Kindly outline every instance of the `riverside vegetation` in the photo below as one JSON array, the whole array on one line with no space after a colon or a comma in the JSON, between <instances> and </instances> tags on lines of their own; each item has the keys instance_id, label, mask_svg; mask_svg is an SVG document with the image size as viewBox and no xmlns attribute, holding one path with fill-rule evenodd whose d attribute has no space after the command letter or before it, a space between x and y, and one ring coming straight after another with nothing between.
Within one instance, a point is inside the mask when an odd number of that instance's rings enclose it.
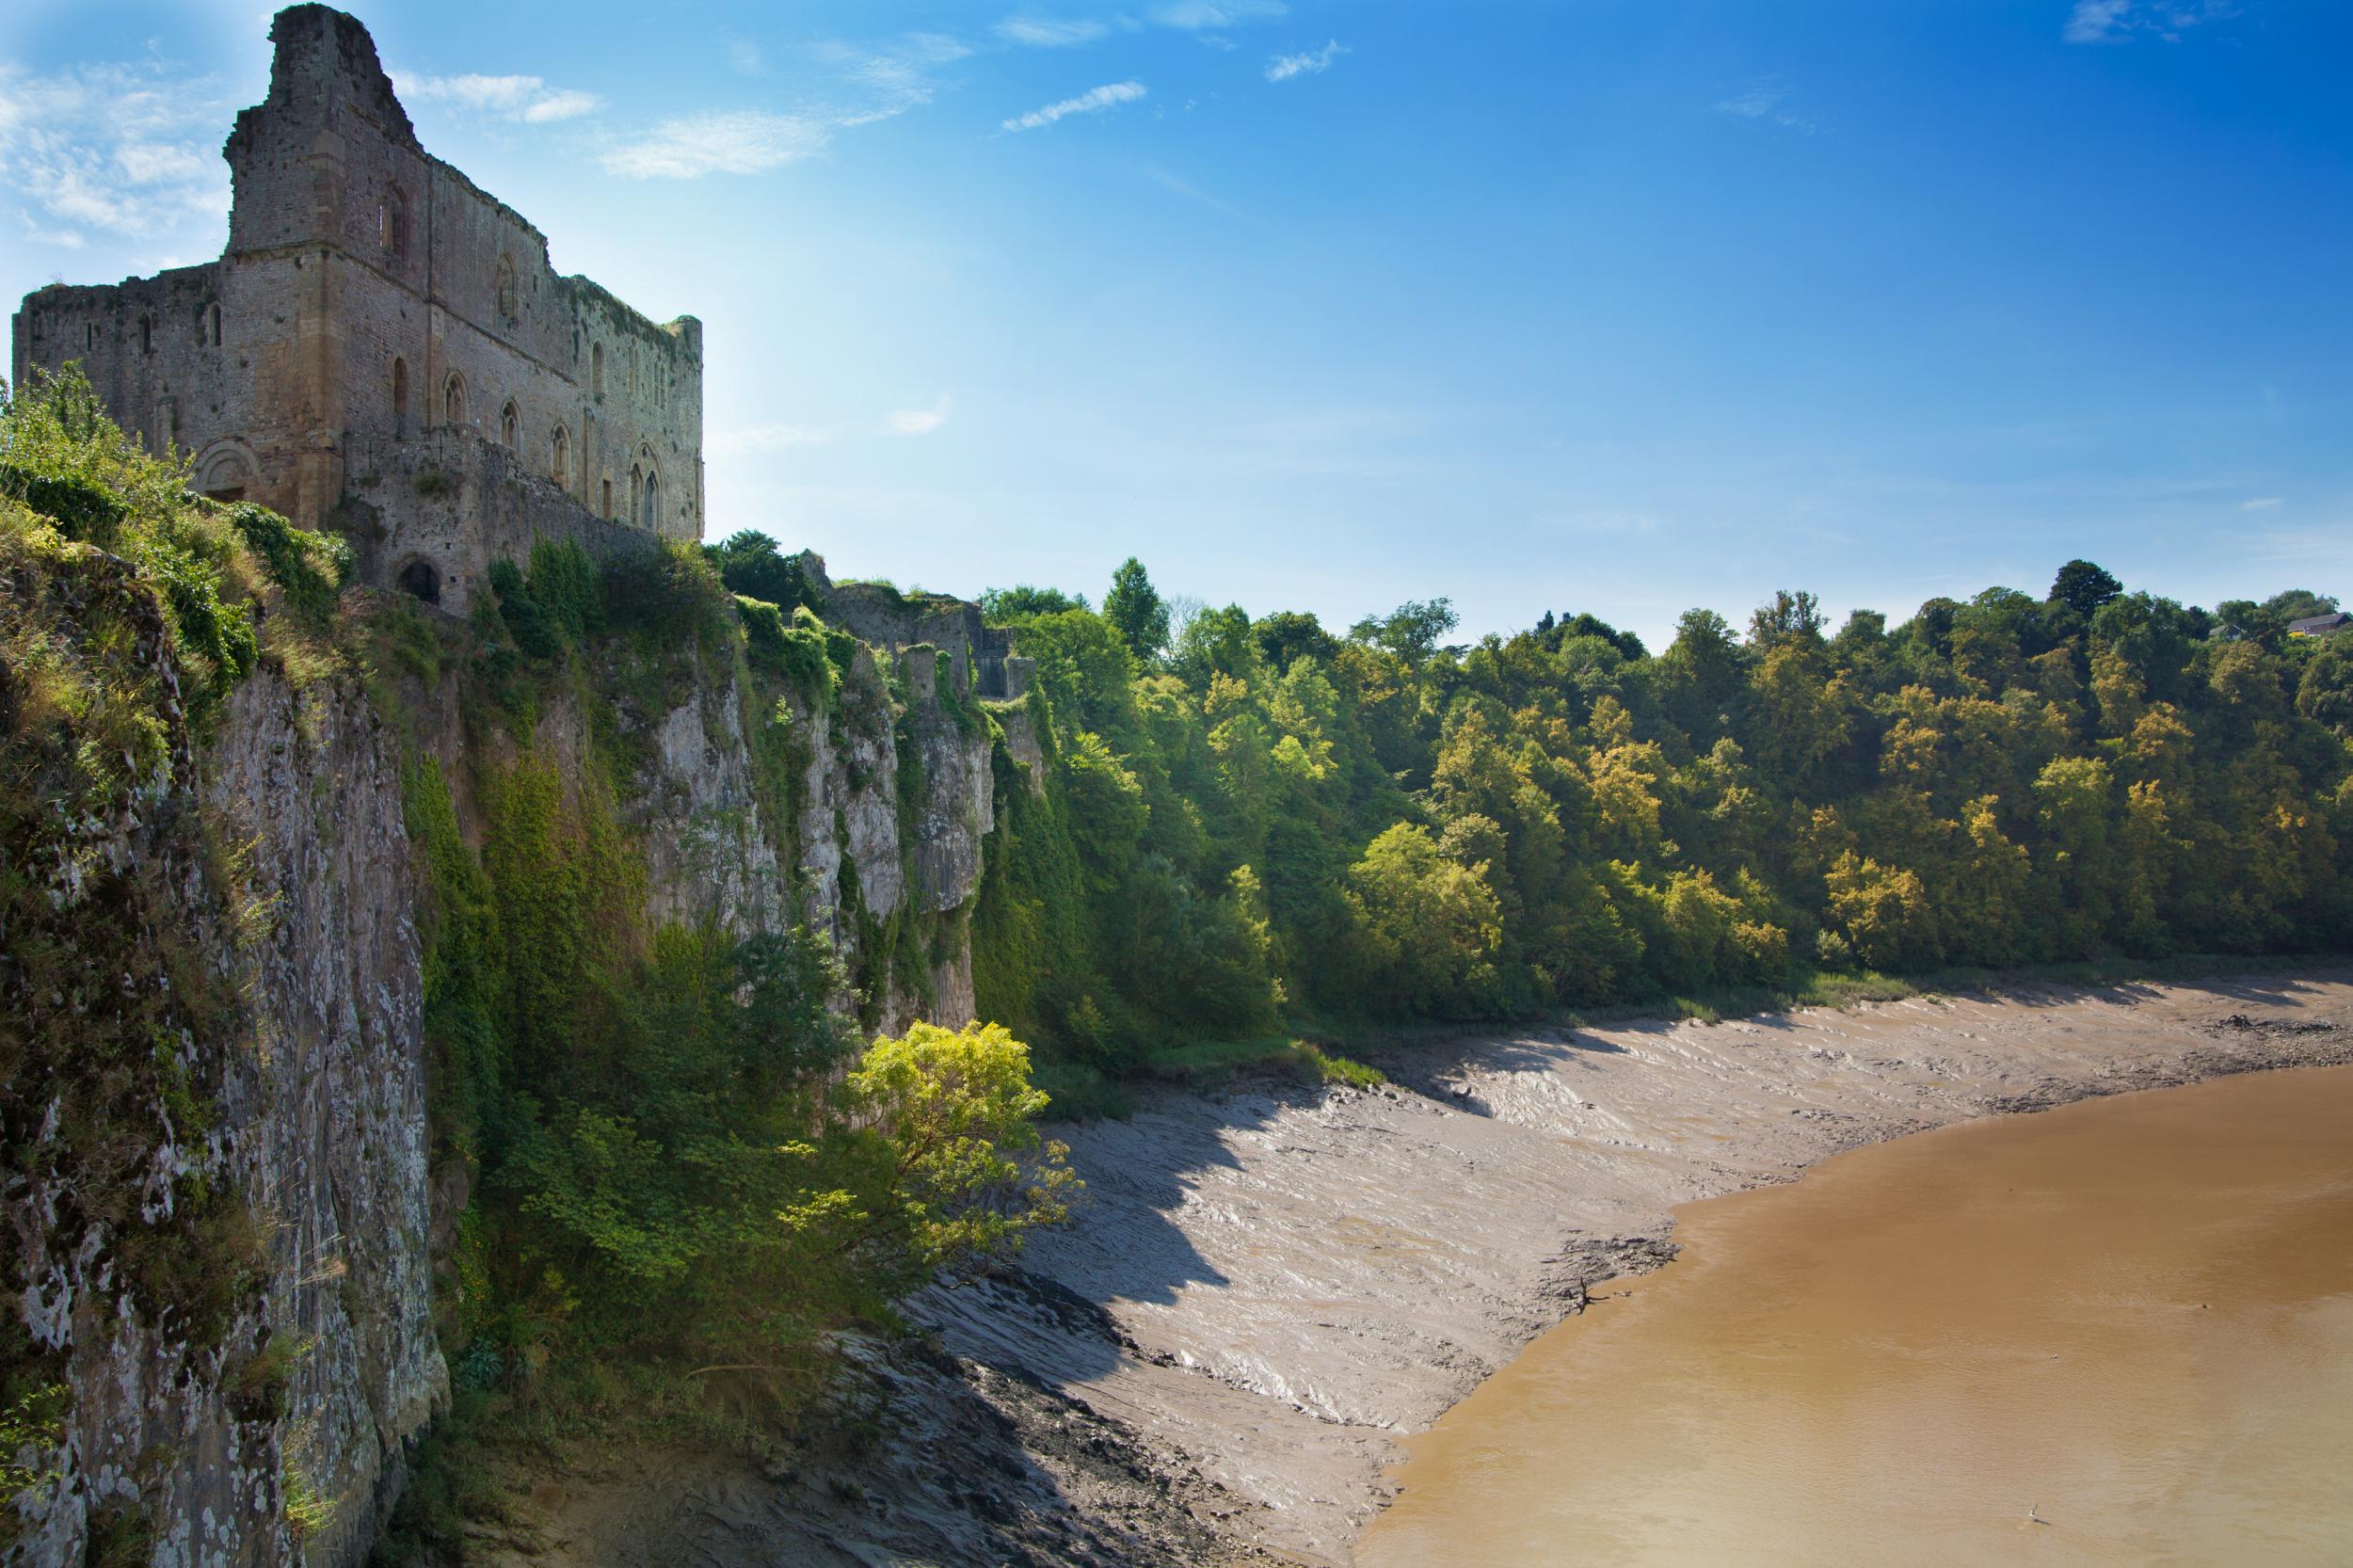
<instances>
[{"instance_id":1,"label":"riverside vegetation","mask_svg":"<svg viewBox=\"0 0 2353 1568\"><path fill-rule=\"evenodd\" d=\"M1695 610L1660 654L1584 614L1457 648L1443 599L1332 632L1305 614L1172 613L1133 561L1096 608L1051 589L992 592L984 608L1037 664L1024 715L1041 754L1035 791L1005 739L1012 713L939 687L952 723L992 742L996 812L975 901L930 926L860 908L852 968L804 923L744 933L649 917L645 856L622 808L650 741L622 715L715 671L748 713L761 817L789 838L803 814L808 714L873 701L856 639L826 623L808 570L760 535L594 560L566 545L499 565L465 624L344 584L347 552L258 508L189 499L181 465L142 456L72 378L19 389L0 419L0 1051L10 1183L75 1175L77 1232L110 1240L130 1305L201 1341L255 1289L268 1224L195 1159L164 1222L143 1211L131 1172L206 1128L222 1049L258 1049L240 965L271 914L244 894L238 843L202 812L142 819L139 858L93 856L87 823L131 810L168 758L201 746L226 696L264 664L296 688L353 685L400 738L436 1148L469 1175L434 1304L456 1393L381 1550L389 1560L459 1553L464 1518L496 1509L480 1448L623 1425L752 1446L817 1410L835 1336L894 1326L893 1301L938 1272L981 1264L1061 1213L1074 1177L1035 1125L1041 1112L1110 1110L1137 1075L1270 1057L1318 1078L1370 1076L1298 1037L1385 1020L1488 1018L1722 991L1869 984L1872 972L2189 951L2292 952L2339 941L2353 903L2353 642L2288 639L2284 623L2328 602L2305 592L2201 611L2136 593L2074 562L2043 600L2003 589L1926 605L1901 628L1863 611L1832 635L1809 595L1780 594L1739 632ZM0 1327L0 1483L17 1497L56 1480L41 1454L63 1428L61 1369L12 1313ZM909 987L968 929L980 1023L869 1039L884 990ZM584 766L568 774L536 747L543 703L584 714ZM454 694L464 776L425 743L435 694ZM284 1347L242 1365L254 1408L282 1404ZM295 1534L319 1527L314 1493L291 1467L282 1488Z\"/></svg>"},{"instance_id":2,"label":"riverside vegetation","mask_svg":"<svg viewBox=\"0 0 2353 1568\"><path fill-rule=\"evenodd\" d=\"M1595 1005L1857 994L1886 974L2178 953L2293 952L2342 944L2353 902L2353 637L2290 638L2288 622L2336 604L2307 590L2201 609L2123 588L2094 564L2068 562L2043 599L2004 587L1926 603L1900 627L1865 609L1832 632L1811 594L1780 592L1738 632L1712 610L1689 611L1662 652L1583 613L1453 648L1448 601L1414 603L1336 634L1305 614L1201 608L1178 623L1132 559L1096 609L1064 593L1023 587L989 594L985 606L1038 664L1036 704L1054 748L1046 799L1013 801L973 926L982 1008L1038 1044L1057 1086L1092 1097L1137 1069L1200 1057L1202 1039L1248 1039L1294 1019L1495 1018Z\"/></svg>"}]
</instances>

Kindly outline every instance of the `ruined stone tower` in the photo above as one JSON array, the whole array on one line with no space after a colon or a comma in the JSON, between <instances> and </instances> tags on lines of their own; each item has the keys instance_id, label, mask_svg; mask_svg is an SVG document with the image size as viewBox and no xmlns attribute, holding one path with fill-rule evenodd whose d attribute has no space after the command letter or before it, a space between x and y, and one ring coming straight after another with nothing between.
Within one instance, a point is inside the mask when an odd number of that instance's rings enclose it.
<instances>
[{"instance_id":1,"label":"ruined stone tower","mask_svg":"<svg viewBox=\"0 0 2353 1568\"><path fill-rule=\"evenodd\" d=\"M552 536L604 546L632 534L692 539L702 536L701 324L691 316L658 325L587 279L555 275L540 231L421 147L361 23L321 5L280 10L270 32L275 53L267 100L241 113L224 150L234 187L229 244L219 261L108 286L50 286L27 296L14 320L12 379L78 360L120 424L159 452L172 445L192 455L195 487L218 498L257 500L311 527L340 527L353 538L363 576L458 610L490 561Z\"/></svg>"}]
</instances>

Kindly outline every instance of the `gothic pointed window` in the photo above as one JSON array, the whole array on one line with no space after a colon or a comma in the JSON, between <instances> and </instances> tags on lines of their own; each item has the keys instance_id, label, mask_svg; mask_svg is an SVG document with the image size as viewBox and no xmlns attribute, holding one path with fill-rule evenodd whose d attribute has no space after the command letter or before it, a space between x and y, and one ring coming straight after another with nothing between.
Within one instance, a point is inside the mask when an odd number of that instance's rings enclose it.
<instances>
[{"instance_id":1,"label":"gothic pointed window","mask_svg":"<svg viewBox=\"0 0 2353 1568\"><path fill-rule=\"evenodd\" d=\"M388 187L379 201L378 219L378 238L380 248L396 258L406 256L408 227L405 197L397 185Z\"/></svg>"},{"instance_id":2,"label":"gothic pointed window","mask_svg":"<svg viewBox=\"0 0 2353 1568\"><path fill-rule=\"evenodd\" d=\"M519 314L515 268L510 257L503 254L498 259L495 277L496 309L502 321L510 325L515 322Z\"/></svg>"},{"instance_id":3,"label":"gothic pointed window","mask_svg":"<svg viewBox=\"0 0 2353 1568\"><path fill-rule=\"evenodd\" d=\"M510 400L503 408L501 413L501 443L511 451L516 450L518 445L519 413L516 404Z\"/></svg>"},{"instance_id":4,"label":"gothic pointed window","mask_svg":"<svg viewBox=\"0 0 2353 1568\"><path fill-rule=\"evenodd\" d=\"M463 425L466 418L466 393L462 377L454 372L445 382L442 414L444 423L455 425Z\"/></svg>"},{"instance_id":5,"label":"gothic pointed window","mask_svg":"<svg viewBox=\"0 0 2353 1568\"><path fill-rule=\"evenodd\" d=\"M643 471L641 466L633 464L630 473L629 510L630 518L633 520L637 518L643 502Z\"/></svg>"},{"instance_id":6,"label":"gothic pointed window","mask_svg":"<svg viewBox=\"0 0 2353 1568\"><path fill-rule=\"evenodd\" d=\"M568 432L561 424L552 431L550 449L551 475L559 486L568 489L569 462Z\"/></svg>"},{"instance_id":7,"label":"gothic pointed window","mask_svg":"<svg viewBox=\"0 0 2353 1568\"><path fill-rule=\"evenodd\" d=\"M647 475L643 508L640 520L642 526L650 531L658 531L661 520L658 473L649 472Z\"/></svg>"}]
</instances>

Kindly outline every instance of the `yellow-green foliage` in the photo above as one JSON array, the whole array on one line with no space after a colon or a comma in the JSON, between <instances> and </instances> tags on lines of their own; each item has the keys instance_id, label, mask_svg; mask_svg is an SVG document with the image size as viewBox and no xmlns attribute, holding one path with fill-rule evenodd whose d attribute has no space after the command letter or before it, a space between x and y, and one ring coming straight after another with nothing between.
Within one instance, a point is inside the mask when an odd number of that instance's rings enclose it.
<instances>
[{"instance_id":1,"label":"yellow-green foliage","mask_svg":"<svg viewBox=\"0 0 2353 1568\"><path fill-rule=\"evenodd\" d=\"M843 1189L823 1193L797 1212L823 1228L824 1211L851 1210L897 1238L912 1263L927 1269L961 1264L1016 1244L1023 1231L1066 1217L1065 1194L1077 1184L1060 1142L1041 1142L1032 1121L1048 1108L1048 1096L1032 1086L1029 1048L997 1024L972 1024L955 1032L917 1021L902 1038L878 1038L845 1080L840 1108L857 1135L872 1140L887 1159L887 1178L876 1192ZM1033 1149L1038 1157L1027 1164L1015 1157Z\"/></svg>"},{"instance_id":2,"label":"yellow-green foliage","mask_svg":"<svg viewBox=\"0 0 2353 1568\"><path fill-rule=\"evenodd\" d=\"M2003 589L1928 604L1900 630L1866 611L1831 636L1808 595L1777 594L1740 633L1716 614L1694 610L1661 653L1586 615L1449 649L1445 601L1409 604L1335 636L1307 615L1205 609L1160 647L1147 581L1123 567L1116 624L1066 596L1028 587L990 598L1038 672L1032 701L1046 751L1046 799L1032 801L1000 758L999 826L974 920L976 987L990 1013L1030 1032L1056 1082L1184 1060L1206 1040L1262 1038L1273 1023L1243 1001L1273 995L1321 1016L1491 1016L1748 988L1803 995L1817 968L1995 966L2192 950L2245 952L2341 944L2353 918L2353 662L2337 640L2288 639L2286 620L2333 603L2299 591L2206 611L2114 589L2095 568L2074 571L2044 600Z\"/></svg>"}]
</instances>

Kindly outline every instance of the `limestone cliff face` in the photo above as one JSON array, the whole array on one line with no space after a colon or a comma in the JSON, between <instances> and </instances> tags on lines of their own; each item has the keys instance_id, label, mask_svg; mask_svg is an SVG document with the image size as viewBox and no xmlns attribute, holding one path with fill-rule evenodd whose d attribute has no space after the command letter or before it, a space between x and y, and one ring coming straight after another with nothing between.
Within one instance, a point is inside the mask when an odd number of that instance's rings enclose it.
<instances>
[{"instance_id":1,"label":"limestone cliff face","mask_svg":"<svg viewBox=\"0 0 2353 1568\"><path fill-rule=\"evenodd\" d=\"M749 728L781 721L746 702L740 680L700 672L683 701L648 721L660 736L655 758L623 813L644 837L649 873L649 914L657 920L713 920L737 935L803 921L830 934L854 970L865 968L872 993L866 1012L879 1030L896 1032L917 1017L956 1028L974 1017L969 950L963 922L980 885L984 840L993 823L990 738L962 713L952 690L943 701L935 680L936 651L921 647L898 652L894 680L883 669L890 652L860 646L833 702L788 698L798 768L798 810L781 824L762 816Z\"/></svg>"},{"instance_id":2,"label":"limestone cliff face","mask_svg":"<svg viewBox=\"0 0 2353 1568\"><path fill-rule=\"evenodd\" d=\"M120 1224L90 1224L64 1176L0 1192L0 1219L25 1288L22 1314L72 1397L59 1483L19 1502L23 1527L5 1560L66 1568L99 1560L201 1568L360 1561L404 1479L407 1448L446 1402L451 1380L435 1335L436 1247L465 1203L465 1171L433 1155L417 916L421 873L403 821L403 746L355 682L296 689L267 666L237 687L209 743L195 744L175 711L169 760L105 819L80 825L84 856L45 869L60 899L75 898L79 865L146 866L159 898L152 918L182 930L244 999L236 1029L185 1037L184 1074L205 1108L146 1141L110 1179L138 1192ZM864 993L842 999L877 1030L970 1020L974 1003L967 924L994 809L987 720L938 683L934 650L860 648L831 697L755 698L742 663L683 659L650 699L615 701L633 776L615 783L615 811L644 856L649 922L712 920L739 935L805 921L836 936ZM441 755L465 827L480 828L464 777L530 750L577 782L589 762L600 674L546 703L527 737L464 738L450 689L421 695L421 744ZM126 1287L136 1229L168 1218L195 1192L236 1194L189 1271L235 1273L232 1296L205 1327ZM779 813L767 726L785 728L792 809ZM52 1118L42 1134L63 1146L91 1133ZM220 845L234 876L209 873L201 844ZM149 604L146 624L158 661L162 635Z\"/></svg>"},{"instance_id":3,"label":"limestone cliff face","mask_svg":"<svg viewBox=\"0 0 2353 1568\"><path fill-rule=\"evenodd\" d=\"M297 695L266 670L241 686L203 785L211 803L253 846L250 888L270 920L253 953L262 1022L250 1119L251 1202L275 1233L265 1323L295 1345L280 1433L288 1463L336 1507L316 1536L330 1561L360 1556L402 1477L402 1448L446 1400L449 1379L431 1322L425 1054L421 1034L421 984L397 746L355 690Z\"/></svg>"},{"instance_id":4,"label":"limestone cliff face","mask_svg":"<svg viewBox=\"0 0 2353 1568\"><path fill-rule=\"evenodd\" d=\"M177 922L246 993L242 1028L184 1033L173 1076L206 1096L165 1101L159 1139L116 1128L136 1152L136 1213L70 1235L59 1225L93 1197L64 1189L92 1175L86 1144L107 1129L50 1125L58 1175L5 1203L35 1343L56 1359L72 1400L57 1483L26 1497L15 1560L40 1564L147 1561L206 1568L294 1561L299 1551L287 1494L333 1505L312 1536L328 1561L356 1560L401 1475L401 1448L444 1400L448 1378L431 1332L426 1228L425 1095L418 964L396 760L359 693L322 686L299 696L266 667L240 686L210 746L174 745L168 764L103 825L106 856L161 870L153 920ZM243 867L235 898L199 852L197 823ZM140 1231L224 1193L196 1235ZM172 1249L168 1268L145 1261L149 1246Z\"/></svg>"}]
</instances>

